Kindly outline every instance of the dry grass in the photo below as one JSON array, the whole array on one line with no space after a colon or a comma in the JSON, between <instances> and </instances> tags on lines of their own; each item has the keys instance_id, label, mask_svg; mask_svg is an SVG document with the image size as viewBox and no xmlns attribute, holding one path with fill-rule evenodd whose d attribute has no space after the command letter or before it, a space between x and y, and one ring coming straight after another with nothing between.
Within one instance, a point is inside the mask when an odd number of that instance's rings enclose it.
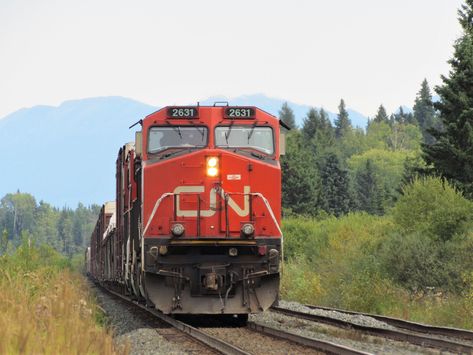
<instances>
[{"instance_id":1,"label":"dry grass","mask_svg":"<svg viewBox=\"0 0 473 355\"><path fill-rule=\"evenodd\" d=\"M111 334L97 323L100 316L86 285L85 278L69 270L54 266L21 264L26 256L18 254L12 257L0 257L0 261L3 265L0 271L0 354L109 354L126 353L128 349L117 349L113 346ZM33 262L38 255L28 255Z\"/></svg>"}]
</instances>

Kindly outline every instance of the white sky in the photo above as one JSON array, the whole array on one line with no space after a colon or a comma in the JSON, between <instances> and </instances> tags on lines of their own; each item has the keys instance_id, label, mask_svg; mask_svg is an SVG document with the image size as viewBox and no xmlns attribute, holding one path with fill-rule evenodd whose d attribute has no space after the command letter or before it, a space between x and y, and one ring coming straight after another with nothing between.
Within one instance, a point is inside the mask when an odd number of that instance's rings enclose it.
<instances>
[{"instance_id":1,"label":"white sky","mask_svg":"<svg viewBox=\"0 0 473 355\"><path fill-rule=\"evenodd\" d=\"M390 112L402 104L411 105L422 80L426 78L432 86L440 83L440 74L448 74L453 41L461 34L456 13L462 2L458 0L271 0L187 0L162 1L156 0L0 0L0 117L21 108L41 104L56 105L65 100L97 96L120 95L155 105L192 103L214 95L236 96L244 94L260 93L300 103L320 106L335 111L342 96L351 108L372 116L382 102Z\"/></svg>"}]
</instances>

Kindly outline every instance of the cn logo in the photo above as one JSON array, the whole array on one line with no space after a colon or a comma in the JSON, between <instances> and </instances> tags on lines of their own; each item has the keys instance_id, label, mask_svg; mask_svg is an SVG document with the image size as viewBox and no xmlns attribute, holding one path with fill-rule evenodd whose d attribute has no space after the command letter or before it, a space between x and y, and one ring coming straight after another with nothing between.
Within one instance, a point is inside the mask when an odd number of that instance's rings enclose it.
<instances>
[{"instance_id":1,"label":"cn logo","mask_svg":"<svg viewBox=\"0 0 473 355\"><path fill-rule=\"evenodd\" d=\"M244 217L249 215L249 200L250 186L244 186L244 203L242 209L230 196L228 199L228 207L232 209L239 217ZM217 195L218 193L223 200L225 198L223 190L217 191L214 187L210 191L209 210L200 210L200 217L209 217L213 216L216 212L217 208ZM204 186L179 186L174 189L174 194L191 193L202 193L206 190ZM176 207L176 213L178 217L197 217L197 210L182 210L180 206L180 200L181 199L177 198Z\"/></svg>"}]
</instances>

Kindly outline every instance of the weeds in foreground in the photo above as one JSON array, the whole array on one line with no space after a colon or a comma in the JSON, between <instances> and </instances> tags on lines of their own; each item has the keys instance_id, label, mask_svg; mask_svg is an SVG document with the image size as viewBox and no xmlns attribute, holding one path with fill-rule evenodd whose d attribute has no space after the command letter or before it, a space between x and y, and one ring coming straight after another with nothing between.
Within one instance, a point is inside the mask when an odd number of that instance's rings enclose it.
<instances>
[{"instance_id":1,"label":"weeds in foreground","mask_svg":"<svg viewBox=\"0 0 473 355\"><path fill-rule=\"evenodd\" d=\"M88 290L86 283L82 276L71 271L66 266L67 262L58 254L46 247L36 248L23 245L12 255L1 256L0 287L0 354L107 354L126 353L128 349L114 349L111 335L97 324L98 311Z\"/></svg>"}]
</instances>

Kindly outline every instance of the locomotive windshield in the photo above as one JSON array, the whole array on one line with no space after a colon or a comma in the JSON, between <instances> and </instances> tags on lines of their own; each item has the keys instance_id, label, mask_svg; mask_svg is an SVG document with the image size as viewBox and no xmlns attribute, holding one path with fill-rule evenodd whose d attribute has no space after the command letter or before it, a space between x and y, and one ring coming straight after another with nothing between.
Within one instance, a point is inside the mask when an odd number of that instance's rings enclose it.
<instances>
[{"instance_id":1,"label":"locomotive windshield","mask_svg":"<svg viewBox=\"0 0 473 355\"><path fill-rule=\"evenodd\" d=\"M258 127L253 125L251 126L221 126L216 128L215 133L215 144L217 147L238 148L247 148L257 150L267 154L274 154L274 145L273 132L270 127Z\"/></svg>"},{"instance_id":2,"label":"locomotive windshield","mask_svg":"<svg viewBox=\"0 0 473 355\"><path fill-rule=\"evenodd\" d=\"M148 153L156 153L171 148L196 148L205 147L207 144L208 129L205 127L192 126L194 127L184 126L168 126L164 127L151 127L149 132L148 147Z\"/></svg>"}]
</instances>

